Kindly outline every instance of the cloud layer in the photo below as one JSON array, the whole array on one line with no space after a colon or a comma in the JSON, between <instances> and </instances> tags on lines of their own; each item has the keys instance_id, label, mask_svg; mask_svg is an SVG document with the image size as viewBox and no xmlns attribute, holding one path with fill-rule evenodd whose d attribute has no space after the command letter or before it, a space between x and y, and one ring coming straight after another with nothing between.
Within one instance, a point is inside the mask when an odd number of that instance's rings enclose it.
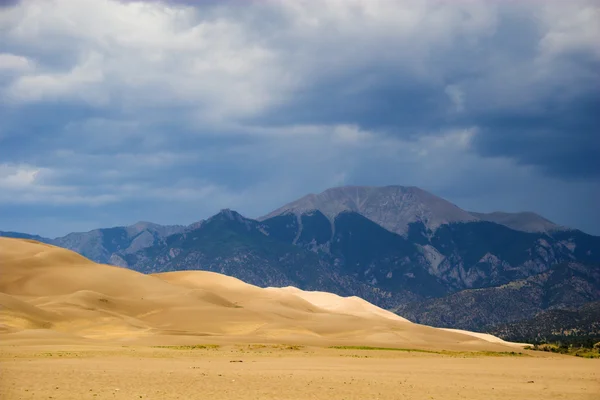
<instances>
[{"instance_id":1,"label":"cloud layer","mask_svg":"<svg viewBox=\"0 0 600 400\"><path fill-rule=\"evenodd\" d=\"M560 223L600 234L600 212L592 199L600 197L600 125L597 111L600 107L600 6L594 1L515 2L392 0L211 1L30 0L4 3L0 10L0 120L0 229L15 229L51 235L144 219L162 223L189 223L228 206L255 217L304 194L343 184L415 184L473 210L534 210Z\"/></svg>"}]
</instances>

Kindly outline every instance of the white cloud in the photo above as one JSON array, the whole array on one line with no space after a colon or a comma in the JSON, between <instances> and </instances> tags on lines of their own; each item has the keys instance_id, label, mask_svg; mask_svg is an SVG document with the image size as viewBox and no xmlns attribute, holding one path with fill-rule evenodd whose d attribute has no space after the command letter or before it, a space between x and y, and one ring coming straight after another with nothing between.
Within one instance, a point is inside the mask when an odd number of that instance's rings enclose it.
<instances>
[{"instance_id":1,"label":"white cloud","mask_svg":"<svg viewBox=\"0 0 600 400\"><path fill-rule=\"evenodd\" d=\"M53 178L56 178L57 172L47 168L40 168L30 165L0 164L0 204L44 204L48 205L57 204L78 204L97 205L104 204L116 201L119 198L113 194L98 194L94 195L81 193L81 188L74 186L52 183Z\"/></svg>"},{"instance_id":2,"label":"white cloud","mask_svg":"<svg viewBox=\"0 0 600 400\"><path fill-rule=\"evenodd\" d=\"M32 62L26 57L8 53L0 53L0 71L12 70L15 71L25 71L29 70L33 68Z\"/></svg>"},{"instance_id":3,"label":"white cloud","mask_svg":"<svg viewBox=\"0 0 600 400\"><path fill-rule=\"evenodd\" d=\"M117 1L77 0L34 1L21 2L16 10L0 11L13 15L16 21L4 36L12 42L43 52L45 46L55 48L74 62L66 71L63 67L56 68L41 58L39 71L22 76L6 90L13 101L37 101L60 98L81 99L101 106L112 100L126 108L139 110L148 107L191 106L206 119L221 120L227 117L252 114L271 104L286 86L286 75L272 51L257 41L252 41L250 33L236 20L216 17L209 19L193 8L161 3L126 3Z\"/></svg>"},{"instance_id":4,"label":"white cloud","mask_svg":"<svg viewBox=\"0 0 600 400\"><path fill-rule=\"evenodd\" d=\"M36 178L40 172L40 169L27 165L20 165L0 164L0 189L17 189L34 186Z\"/></svg>"},{"instance_id":5,"label":"white cloud","mask_svg":"<svg viewBox=\"0 0 600 400\"><path fill-rule=\"evenodd\" d=\"M587 1L578 2L565 2L544 8L541 13L541 22L546 30L544 35L539 44L541 57L555 57L563 54L567 56L576 52L592 54L598 60L600 60L600 25L600 8L597 1Z\"/></svg>"},{"instance_id":6,"label":"white cloud","mask_svg":"<svg viewBox=\"0 0 600 400\"><path fill-rule=\"evenodd\" d=\"M361 129L356 125L338 125L333 127L333 137L335 141L343 143L354 144L367 140L373 137L373 134L367 131Z\"/></svg>"},{"instance_id":7,"label":"white cloud","mask_svg":"<svg viewBox=\"0 0 600 400\"><path fill-rule=\"evenodd\" d=\"M460 112L464 111L465 107L465 94L458 85L446 85L445 92L448 96L454 106L456 112Z\"/></svg>"},{"instance_id":8,"label":"white cloud","mask_svg":"<svg viewBox=\"0 0 600 400\"><path fill-rule=\"evenodd\" d=\"M82 100L94 105L105 105L109 99L100 86L104 80L104 74L99 65L102 61L99 54L90 54L83 63L76 66L70 71L66 73L53 73L25 75L18 78L7 90L6 95L8 99L17 102L35 102L45 100L53 100L67 98Z\"/></svg>"},{"instance_id":9,"label":"white cloud","mask_svg":"<svg viewBox=\"0 0 600 400\"><path fill-rule=\"evenodd\" d=\"M178 164L189 162L195 158L194 154L187 155L164 152L149 154L139 154L123 153L112 155L83 155L64 150L59 152L60 157L70 161L64 165L58 165L54 168L44 168L26 164L0 164L0 205L7 204L81 205L96 206L120 203L139 199L178 202L206 201L228 203L239 195L220 185L209 182L205 179L182 176L174 176L159 183L147 179L156 171L162 171L174 168Z\"/></svg>"}]
</instances>

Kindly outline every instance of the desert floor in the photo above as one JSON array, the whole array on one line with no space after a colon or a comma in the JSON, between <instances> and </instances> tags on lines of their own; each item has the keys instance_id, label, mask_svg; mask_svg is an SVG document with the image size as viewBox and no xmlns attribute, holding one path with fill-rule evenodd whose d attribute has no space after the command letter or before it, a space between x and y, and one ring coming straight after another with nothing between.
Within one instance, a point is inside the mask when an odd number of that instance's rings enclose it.
<instances>
[{"instance_id":1,"label":"desert floor","mask_svg":"<svg viewBox=\"0 0 600 400\"><path fill-rule=\"evenodd\" d=\"M5 400L20 399L305 399L569 399L598 399L600 394L600 360L593 360L523 351L524 355L517 356L462 352L440 354L402 351L343 349L265 344L225 344L217 348L159 347L142 346L120 347L87 345L69 346L0 346L0 398Z\"/></svg>"},{"instance_id":2,"label":"desert floor","mask_svg":"<svg viewBox=\"0 0 600 400\"><path fill-rule=\"evenodd\" d=\"M331 293L307 292L294 288L259 288L227 276L200 270L147 275L119 267L98 265L70 251L31 241L0 238L0 399L305 399L512 399L600 399L600 361L523 350L523 346L478 333L440 329L418 325L356 297L341 297ZM363 350L352 346L384 347L397 350Z\"/></svg>"}]
</instances>

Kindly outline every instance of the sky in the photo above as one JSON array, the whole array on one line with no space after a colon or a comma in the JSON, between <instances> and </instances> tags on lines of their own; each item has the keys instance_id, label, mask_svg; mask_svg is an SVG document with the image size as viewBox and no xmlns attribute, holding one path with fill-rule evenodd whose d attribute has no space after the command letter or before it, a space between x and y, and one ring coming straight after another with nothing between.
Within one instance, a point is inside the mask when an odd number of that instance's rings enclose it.
<instances>
[{"instance_id":1,"label":"sky","mask_svg":"<svg viewBox=\"0 0 600 400\"><path fill-rule=\"evenodd\" d=\"M190 224L229 207L249 217L258 217L304 195L343 185L408 185L423 188L470 211L534 211L559 224L600 236L600 3L593 0L552 1L310 0L250 1L0 0L0 229L55 237L71 232L150 221L163 224Z\"/></svg>"}]
</instances>

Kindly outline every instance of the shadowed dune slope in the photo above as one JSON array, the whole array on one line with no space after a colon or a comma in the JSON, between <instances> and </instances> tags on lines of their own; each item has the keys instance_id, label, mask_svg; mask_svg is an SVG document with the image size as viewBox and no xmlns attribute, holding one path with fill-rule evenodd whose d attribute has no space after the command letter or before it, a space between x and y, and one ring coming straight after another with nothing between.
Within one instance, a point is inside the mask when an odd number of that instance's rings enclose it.
<instances>
[{"instance_id":1,"label":"shadowed dune slope","mask_svg":"<svg viewBox=\"0 0 600 400\"><path fill-rule=\"evenodd\" d=\"M122 268L96 264L70 251L29 240L0 238L0 333L3 343L44 342L86 340L163 344L232 341L269 341L306 343L320 345L343 344L381 345L401 347L507 350L509 344L484 336L478 337L460 332L447 331L415 324L356 297L343 298L330 293L302 291L296 288L260 288L231 277L204 271L188 271L146 275Z\"/></svg>"}]
</instances>

